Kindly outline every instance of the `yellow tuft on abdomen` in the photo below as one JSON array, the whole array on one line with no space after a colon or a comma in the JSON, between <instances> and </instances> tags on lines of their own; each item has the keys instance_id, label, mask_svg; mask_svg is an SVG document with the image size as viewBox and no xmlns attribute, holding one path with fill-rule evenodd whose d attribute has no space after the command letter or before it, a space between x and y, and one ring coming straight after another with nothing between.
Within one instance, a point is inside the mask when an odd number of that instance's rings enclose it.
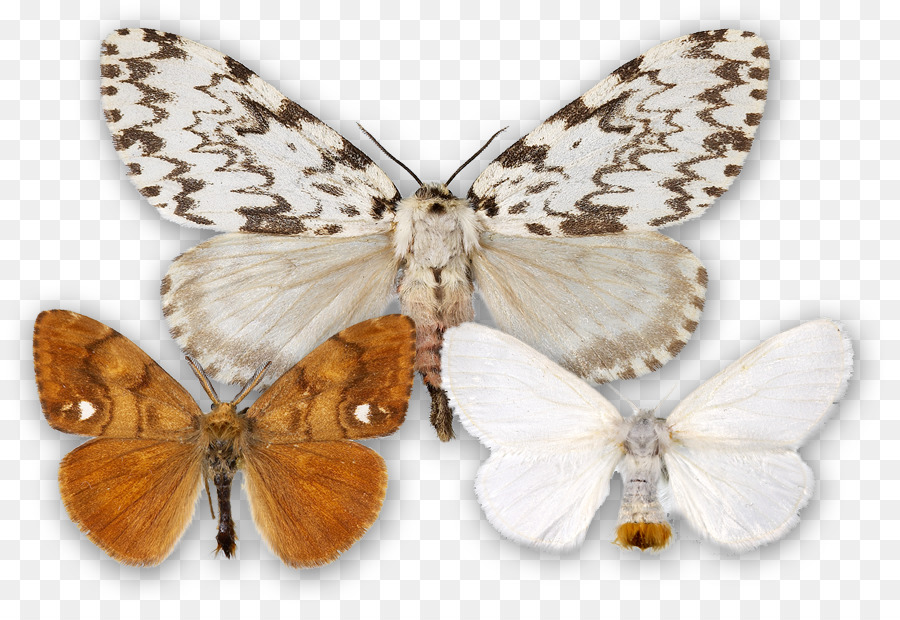
<instances>
[{"instance_id":1,"label":"yellow tuft on abdomen","mask_svg":"<svg viewBox=\"0 0 900 620\"><path fill-rule=\"evenodd\" d=\"M671 526L667 523L635 523L631 522L620 525L617 530L617 535L614 542L625 549L630 549L636 547L642 550L650 549L659 551L666 547L671 538Z\"/></svg>"}]
</instances>

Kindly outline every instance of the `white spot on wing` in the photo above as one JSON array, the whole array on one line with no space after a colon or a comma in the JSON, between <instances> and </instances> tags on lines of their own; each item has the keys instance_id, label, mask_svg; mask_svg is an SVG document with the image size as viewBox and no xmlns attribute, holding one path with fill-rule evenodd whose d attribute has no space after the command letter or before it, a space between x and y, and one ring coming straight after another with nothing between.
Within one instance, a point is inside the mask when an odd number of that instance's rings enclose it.
<instances>
[{"instance_id":1,"label":"white spot on wing","mask_svg":"<svg viewBox=\"0 0 900 620\"><path fill-rule=\"evenodd\" d=\"M79 419L83 421L88 419L93 416L96 410L94 406L90 402L86 401L81 401L79 404L79 410L80 414Z\"/></svg>"},{"instance_id":2,"label":"white spot on wing","mask_svg":"<svg viewBox=\"0 0 900 620\"><path fill-rule=\"evenodd\" d=\"M370 406L369 403L357 406L354 412L355 417L364 423L369 423L369 418Z\"/></svg>"}]
</instances>

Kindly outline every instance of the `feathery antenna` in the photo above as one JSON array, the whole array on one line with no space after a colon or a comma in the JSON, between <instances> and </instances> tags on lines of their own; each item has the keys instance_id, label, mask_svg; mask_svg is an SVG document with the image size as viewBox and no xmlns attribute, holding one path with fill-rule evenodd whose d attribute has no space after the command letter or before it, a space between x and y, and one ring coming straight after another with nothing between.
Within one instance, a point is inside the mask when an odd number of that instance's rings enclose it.
<instances>
[{"instance_id":1,"label":"feathery antenna","mask_svg":"<svg viewBox=\"0 0 900 620\"><path fill-rule=\"evenodd\" d=\"M220 401L215 390L201 365L193 358L189 355L186 355L185 358L208 395L214 404L220 404Z\"/></svg>"},{"instance_id":2,"label":"feathery antenna","mask_svg":"<svg viewBox=\"0 0 900 620\"><path fill-rule=\"evenodd\" d=\"M261 380L265 372L271 364L273 362L269 361L261 365L256 371L249 381L243 387L235 399L231 401L232 405L237 406Z\"/></svg>"}]
</instances>

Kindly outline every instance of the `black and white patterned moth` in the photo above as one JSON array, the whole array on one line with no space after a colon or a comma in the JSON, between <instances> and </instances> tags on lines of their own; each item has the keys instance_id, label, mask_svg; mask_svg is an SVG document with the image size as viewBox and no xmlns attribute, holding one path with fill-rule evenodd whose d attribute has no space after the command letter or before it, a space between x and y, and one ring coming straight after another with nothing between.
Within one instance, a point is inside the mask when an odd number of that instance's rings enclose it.
<instances>
[{"instance_id":1,"label":"black and white patterned moth","mask_svg":"<svg viewBox=\"0 0 900 620\"><path fill-rule=\"evenodd\" d=\"M440 386L440 349L443 330L473 318L472 297L476 283L499 327L532 345L577 374L597 382L637 376L656 369L677 354L695 329L705 298L706 271L690 250L654 230L698 216L732 183L749 151L765 105L769 51L754 33L729 30L700 32L664 43L626 64L507 149L477 179L465 198L454 197L444 184L426 184L404 199L384 172L344 138L232 58L176 35L143 29L121 29L105 40L101 67L103 105L115 145L136 187L165 217L186 225L225 231L176 259L162 286L164 309L174 338L218 380L244 382L263 361L273 361L272 377L278 376L329 335L349 325L380 314L394 293L417 327L417 366L432 394L432 419L442 440L452 437L449 407Z\"/></svg>"}]
</instances>

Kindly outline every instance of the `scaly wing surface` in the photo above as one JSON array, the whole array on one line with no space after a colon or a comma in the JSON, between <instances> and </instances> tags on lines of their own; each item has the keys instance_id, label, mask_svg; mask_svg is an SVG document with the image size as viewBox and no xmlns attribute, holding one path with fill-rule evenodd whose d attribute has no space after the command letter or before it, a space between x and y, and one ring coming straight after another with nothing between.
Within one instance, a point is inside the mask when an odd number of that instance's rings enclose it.
<instances>
[{"instance_id":1,"label":"scaly wing surface","mask_svg":"<svg viewBox=\"0 0 900 620\"><path fill-rule=\"evenodd\" d=\"M734 30L700 32L665 42L619 68L599 84L562 109L504 152L476 180L469 193L489 230L500 234L536 237L575 237L663 227L698 216L731 185L744 163L762 115L767 89L769 59L766 44L753 33Z\"/></svg>"},{"instance_id":2,"label":"scaly wing surface","mask_svg":"<svg viewBox=\"0 0 900 620\"><path fill-rule=\"evenodd\" d=\"M295 443L299 441L321 441L378 437L393 433L404 420L412 387L415 349L415 328L410 318L400 315L388 315L356 324L332 336L284 374L254 402L247 413L251 433L256 441L270 443Z\"/></svg>"},{"instance_id":3,"label":"scaly wing surface","mask_svg":"<svg viewBox=\"0 0 900 620\"><path fill-rule=\"evenodd\" d=\"M270 548L289 566L298 567L318 566L332 561L361 537L377 518L386 493L387 472L383 459L371 449L351 441L317 441L294 444L267 444L259 441L248 447L244 455L247 489L254 521Z\"/></svg>"},{"instance_id":4,"label":"scaly wing surface","mask_svg":"<svg viewBox=\"0 0 900 620\"><path fill-rule=\"evenodd\" d=\"M354 236L388 232L393 218L393 209L400 196L392 182L366 155L302 107L287 98L239 62L215 50L176 35L148 29L128 28L115 31L103 43L101 63L101 90L104 113L117 150L138 190L164 217L180 224L226 232L249 232L310 236Z\"/></svg>"},{"instance_id":5,"label":"scaly wing surface","mask_svg":"<svg viewBox=\"0 0 900 620\"><path fill-rule=\"evenodd\" d=\"M73 434L104 437L155 439L177 441L189 439L197 433L202 412L188 392L135 344L121 334L97 321L73 312L62 310L49 310L41 313L36 319L33 342L35 374L44 415L52 428Z\"/></svg>"}]
</instances>

